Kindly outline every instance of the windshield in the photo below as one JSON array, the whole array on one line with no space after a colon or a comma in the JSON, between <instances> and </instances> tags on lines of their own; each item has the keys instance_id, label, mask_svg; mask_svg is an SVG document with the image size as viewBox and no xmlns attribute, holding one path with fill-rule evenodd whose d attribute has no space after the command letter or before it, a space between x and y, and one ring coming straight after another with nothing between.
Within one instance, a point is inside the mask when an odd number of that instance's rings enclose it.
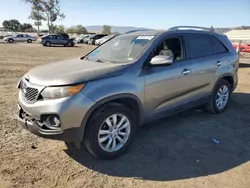
<instances>
[{"instance_id":1,"label":"windshield","mask_svg":"<svg viewBox=\"0 0 250 188\"><path fill-rule=\"evenodd\" d=\"M146 48L154 37L153 35L149 36L129 35L122 35L114 38L102 45L98 48L90 53L86 58L87 60L94 61L100 61L105 62L105 61L113 63L129 63L137 59L138 59L141 54Z\"/></svg>"}]
</instances>

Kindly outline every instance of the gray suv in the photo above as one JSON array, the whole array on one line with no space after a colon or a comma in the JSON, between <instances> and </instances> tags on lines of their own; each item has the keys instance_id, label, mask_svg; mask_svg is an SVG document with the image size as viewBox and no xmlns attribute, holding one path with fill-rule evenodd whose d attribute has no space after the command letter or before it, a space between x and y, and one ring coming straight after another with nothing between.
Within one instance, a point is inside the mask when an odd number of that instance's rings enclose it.
<instances>
[{"instance_id":1,"label":"gray suv","mask_svg":"<svg viewBox=\"0 0 250 188\"><path fill-rule=\"evenodd\" d=\"M138 126L170 114L191 108L202 106L208 111L215 114L223 112L227 108L232 92L237 86L238 79L237 75L238 69L238 54L227 37L204 28L188 26L190 27L175 27L165 31L147 31L133 32L118 36L95 49L82 58L63 61L58 63L46 64L32 69L22 77L18 84L19 92L16 117L26 129L37 135L48 138L62 140L66 142L83 143L90 152L95 156L102 159L111 159L119 156L127 150L135 136Z\"/></svg>"}]
</instances>

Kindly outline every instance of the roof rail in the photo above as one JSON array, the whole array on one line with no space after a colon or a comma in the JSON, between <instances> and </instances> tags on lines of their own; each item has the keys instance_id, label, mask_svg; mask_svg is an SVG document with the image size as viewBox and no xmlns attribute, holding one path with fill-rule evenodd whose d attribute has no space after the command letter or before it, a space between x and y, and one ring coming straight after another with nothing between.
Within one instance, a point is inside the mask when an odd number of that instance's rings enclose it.
<instances>
[{"instance_id":1,"label":"roof rail","mask_svg":"<svg viewBox=\"0 0 250 188\"><path fill-rule=\"evenodd\" d=\"M212 32L214 31L210 28L201 27L195 26L177 26L175 27L169 28L168 31L181 30L204 30Z\"/></svg>"}]
</instances>

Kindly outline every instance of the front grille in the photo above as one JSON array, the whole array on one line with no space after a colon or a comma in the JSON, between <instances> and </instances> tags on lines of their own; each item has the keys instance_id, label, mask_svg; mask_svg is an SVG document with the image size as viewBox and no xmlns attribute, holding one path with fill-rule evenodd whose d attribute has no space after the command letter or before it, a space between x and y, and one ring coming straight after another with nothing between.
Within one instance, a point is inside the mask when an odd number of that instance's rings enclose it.
<instances>
[{"instance_id":1,"label":"front grille","mask_svg":"<svg viewBox=\"0 0 250 188\"><path fill-rule=\"evenodd\" d=\"M25 97L27 101L35 101L37 99L38 93L38 89L29 87L25 88L24 87L23 92Z\"/></svg>"}]
</instances>

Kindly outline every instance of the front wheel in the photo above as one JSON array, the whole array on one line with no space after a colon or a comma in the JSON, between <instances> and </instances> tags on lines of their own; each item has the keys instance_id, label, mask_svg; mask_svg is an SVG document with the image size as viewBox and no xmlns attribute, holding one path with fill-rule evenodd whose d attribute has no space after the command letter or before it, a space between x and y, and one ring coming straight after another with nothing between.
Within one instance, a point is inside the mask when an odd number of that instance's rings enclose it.
<instances>
[{"instance_id":1,"label":"front wheel","mask_svg":"<svg viewBox=\"0 0 250 188\"><path fill-rule=\"evenodd\" d=\"M8 40L9 43L13 43L14 41L12 38Z\"/></svg>"},{"instance_id":2,"label":"front wheel","mask_svg":"<svg viewBox=\"0 0 250 188\"><path fill-rule=\"evenodd\" d=\"M112 159L118 157L124 153L128 149L131 144L137 129L135 118L132 112L127 108L123 105L116 103L110 103L105 105L99 109L92 115L90 120L87 125L86 132L84 138L84 142L86 147L92 154L98 158L103 159Z\"/></svg>"},{"instance_id":3,"label":"front wheel","mask_svg":"<svg viewBox=\"0 0 250 188\"><path fill-rule=\"evenodd\" d=\"M231 97L232 90L231 86L227 80L221 79L217 84L214 89L213 94L210 100L206 106L206 110L209 112L216 114L216 113L220 113L224 112L228 105Z\"/></svg>"},{"instance_id":4,"label":"front wheel","mask_svg":"<svg viewBox=\"0 0 250 188\"><path fill-rule=\"evenodd\" d=\"M68 47L72 47L72 43L70 42L68 42L67 45Z\"/></svg>"}]
</instances>

